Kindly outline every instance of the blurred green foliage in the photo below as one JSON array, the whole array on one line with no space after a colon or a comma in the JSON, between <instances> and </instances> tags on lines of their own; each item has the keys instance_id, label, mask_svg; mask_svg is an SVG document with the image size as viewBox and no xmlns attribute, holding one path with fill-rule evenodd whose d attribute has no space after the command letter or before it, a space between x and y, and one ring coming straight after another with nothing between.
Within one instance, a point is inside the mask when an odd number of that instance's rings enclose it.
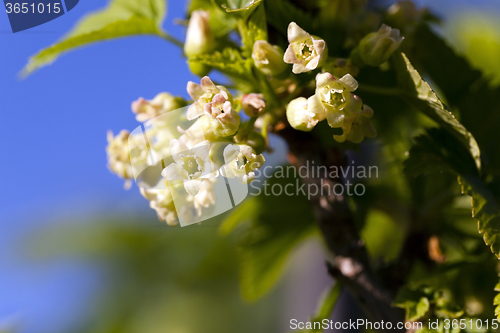
<instances>
[{"instance_id":1,"label":"blurred green foliage","mask_svg":"<svg viewBox=\"0 0 500 333\"><path fill-rule=\"evenodd\" d=\"M217 236L216 220L208 221L201 225L188 228L170 228L155 221L148 221L141 218L117 217L76 225L57 225L39 232L29 241L31 255L37 259L70 258L74 261L82 260L96 265L102 273L102 282L78 327L73 328L72 332L99 333L133 333L164 332L173 333L272 332L277 331L279 309L275 293L255 305L242 302L238 290L238 268L235 249L224 239Z\"/></svg>"}]
</instances>

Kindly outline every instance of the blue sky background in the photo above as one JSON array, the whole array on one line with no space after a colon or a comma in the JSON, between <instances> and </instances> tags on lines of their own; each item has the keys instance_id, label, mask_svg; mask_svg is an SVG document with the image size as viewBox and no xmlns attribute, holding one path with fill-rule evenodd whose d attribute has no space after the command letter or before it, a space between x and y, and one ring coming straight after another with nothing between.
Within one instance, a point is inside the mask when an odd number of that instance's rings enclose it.
<instances>
[{"instance_id":1,"label":"blue sky background","mask_svg":"<svg viewBox=\"0 0 500 333\"><path fill-rule=\"evenodd\" d=\"M58 40L86 13L106 6L106 0L82 0L72 11L55 20L29 30L15 34L11 32L6 14L0 13L0 88L1 100L0 121L2 125L0 149L2 182L0 189L0 327L2 319L19 318L23 321L23 332L55 332L78 317L78 311L84 308L89 293L98 282L99 275L88 267L62 260L47 262L27 263L20 258L17 248L24 236L48 223L64 220L70 223L84 223L86 218L107 213L143 211L148 216L156 216L136 190L124 191L121 180L109 173L106 167L106 131L111 128L115 133L124 128L133 129L138 125L130 109L131 101L141 96L151 98L162 90L188 98L185 88L188 80L199 80L189 72L178 48L161 39L153 37L136 37L98 44L64 55L51 66L44 68L22 81L16 77L30 55ZM420 4L426 4L440 14L462 11L472 5L483 10L499 12L499 3L494 0L454 0L424 1ZM165 29L179 39L184 40L184 27L172 24L173 19L184 17L186 2L176 0L169 3Z\"/></svg>"}]
</instances>

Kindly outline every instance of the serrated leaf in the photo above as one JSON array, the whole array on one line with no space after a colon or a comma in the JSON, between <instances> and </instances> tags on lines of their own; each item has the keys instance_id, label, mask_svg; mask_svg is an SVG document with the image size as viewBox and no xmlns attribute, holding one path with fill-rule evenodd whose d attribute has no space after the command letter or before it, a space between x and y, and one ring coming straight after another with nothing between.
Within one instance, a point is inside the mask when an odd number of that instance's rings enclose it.
<instances>
[{"instance_id":1,"label":"serrated leaf","mask_svg":"<svg viewBox=\"0 0 500 333\"><path fill-rule=\"evenodd\" d=\"M238 50L231 48L225 48L222 52L218 51L210 54L204 54L189 58L188 62L198 62L196 63L207 65L228 75L234 77L246 78L247 80L250 72L246 61L242 58L241 54Z\"/></svg>"},{"instance_id":2,"label":"serrated leaf","mask_svg":"<svg viewBox=\"0 0 500 333\"><path fill-rule=\"evenodd\" d=\"M113 0L105 9L85 16L69 33L58 42L51 46L39 52L30 58L28 63L22 71L22 75L25 76L42 67L52 63L61 55L73 49L87 45L95 42L133 35L142 35L146 34L162 36L168 38L170 37L161 31L161 25L165 16L166 6L164 0Z\"/></svg>"},{"instance_id":3,"label":"serrated leaf","mask_svg":"<svg viewBox=\"0 0 500 333\"><path fill-rule=\"evenodd\" d=\"M248 300L256 300L263 296L274 286L281 276L292 251L299 243L316 232L314 219L306 197L299 195L287 196L262 195L249 198L235 209L232 214L220 227L220 231L224 234L234 230L238 225L243 229L235 231L240 258L240 283L243 297ZM283 186L292 183L295 187L296 179L291 180L274 178L268 181L268 188L276 184Z\"/></svg>"},{"instance_id":4,"label":"serrated leaf","mask_svg":"<svg viewBox=\"0 0 500 333\"><path fill-rule=\"evenodd\" d=\"M259 5L256 10L252 13L244 25L242 30L242 37L243 51L245 56L250 57L252 53L255 41L260 40L266 40L266 42L268 38L267 31L267 24L265 10L263 5Z\"/></svg>"},{"instance_id":5,"label":"serrated leaf","mask_svg":"<svg viewBox=\"0 0 500 333\"><path fill-rule=\"evenodd\" d=\"M412 105L432 119L448 131L454 136L467 148L474 160L479 171L481 169L480 150L474 137L467 130L444 105L429 85L424 81L420 75L412 65L404 53L398 53L393 56L396 72L397 70L399 84L403 91L405 99Z\"/></svg>"}]
</instances>

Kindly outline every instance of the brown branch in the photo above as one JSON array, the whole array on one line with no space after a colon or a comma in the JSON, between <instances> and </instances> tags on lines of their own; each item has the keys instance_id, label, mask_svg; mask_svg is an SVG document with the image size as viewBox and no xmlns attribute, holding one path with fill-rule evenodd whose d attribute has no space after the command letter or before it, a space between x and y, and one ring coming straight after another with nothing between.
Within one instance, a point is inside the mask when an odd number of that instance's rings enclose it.
<instances>
[{"instance_id":1,"label":"brown branch","mask_svg":"<svg viewBox=\"0 0 500 333\"><path fill-rule=\"evenodd\" d=\"M308 186L314 184L319 188L324 187L324 191L315 196L311 196L310 202L315 216L327 246L331 253L333 259L329 265L329 273L347 288L356 300L368 319L373 322L392 322L394 328L397 322L404 320L404 311L391 306L393 295L382 288L370 266L366 249L355 225L353 217L345 197L336 195L327 189L332 189L335 184L342 184L342 179L330 177L329 171L322 175L317 175L310 170L307 174L315 177L303 177L302 181ZM337 148L327 147L322 147L320 140L310 133L301 132L288 127L277 133L288 142L290 154L290 162L297 168L307 166L311 168L313 161L315 166L326 166L328 170L332 167L339 167L344 166L346 161L343 151Z\"/></svg>"}]
</instances>

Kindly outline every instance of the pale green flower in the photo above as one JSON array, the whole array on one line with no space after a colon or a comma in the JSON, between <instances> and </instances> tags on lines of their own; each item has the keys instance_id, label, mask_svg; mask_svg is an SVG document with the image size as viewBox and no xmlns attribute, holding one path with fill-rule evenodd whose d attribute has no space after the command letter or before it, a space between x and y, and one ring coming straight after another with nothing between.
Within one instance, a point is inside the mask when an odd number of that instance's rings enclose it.
<instances>
[{"instance_id":1,"label":"pale green flower","mask_svg":"<svg viewBox=\"0 0 500 333\"><path fill-rule=\"evenodd\" d=\"M210 158L210 142L208 141L201 142L193 147L189 148L178 140L173 139L170 143L170 149L174 162L168 166L162 171L162 175L166 180L171 181L179 180L183 182L186 192L193 196L197 194L200 188L203 179L206 178L213 177L213 170Z\"/></svg>"}]
</instances>

